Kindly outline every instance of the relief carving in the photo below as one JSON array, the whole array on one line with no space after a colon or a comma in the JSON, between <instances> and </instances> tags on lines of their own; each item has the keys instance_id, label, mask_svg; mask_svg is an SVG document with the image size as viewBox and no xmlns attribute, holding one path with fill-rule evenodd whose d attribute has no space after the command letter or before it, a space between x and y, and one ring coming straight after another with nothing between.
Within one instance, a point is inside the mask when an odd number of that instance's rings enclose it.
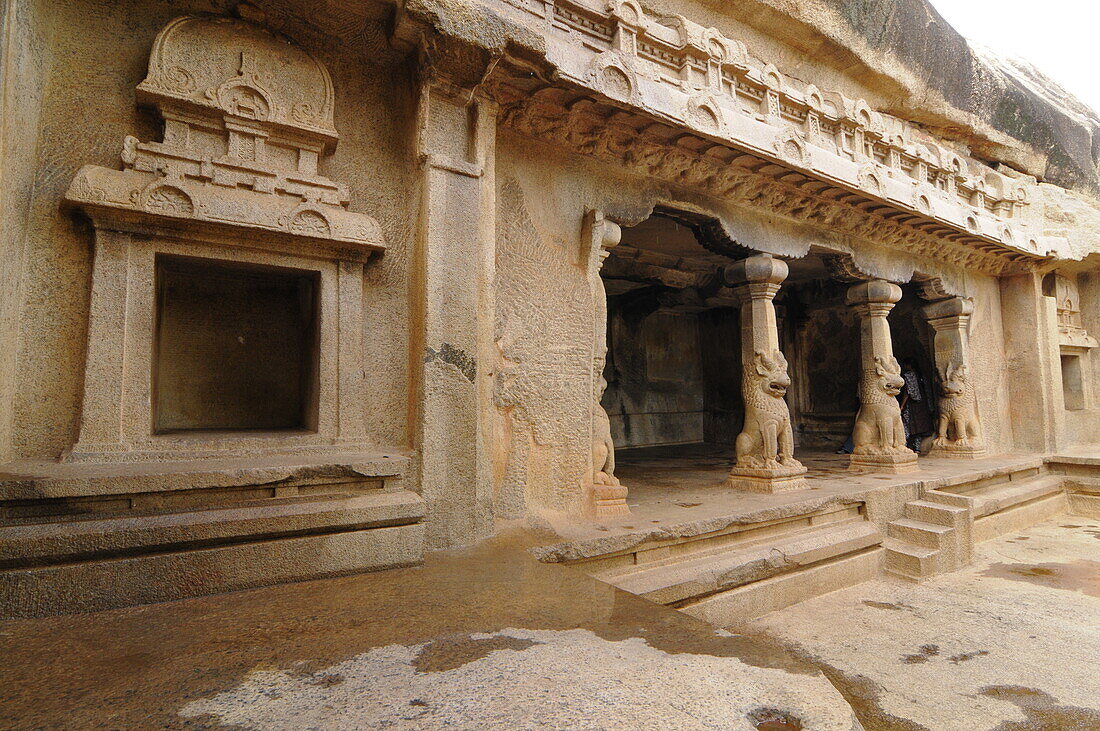
<instances>
[{"instance_id":1,"label":"relief carving","mask_svg":"<svg viewBox=\"0 0 1100 731\"><path fill-rule=\"evenodd\" d=\"M969 450L982 449L982 436L977 407L977 396L969 377L967 365L960 363L951 363L941 374L941 397L939 403L940 414L938 419L937 434L933 441L934 448L946 450Z\"/></svg>"},{"instance_id":2,"label":"relief carving","mask_svg":"<svg viewBox=\"0 0 1100 731\"><path fill-rule=\"evenodd\" d=\"M150 56L147 76L137 88L138 102L155 108L164 122L164 136L160 142L142 142L130 135L124 139L121 152L122 170L86 165L72 182L65 201L86 211L98 226L124 230L132 226L144 231L160 227L178 229L182 221L194 229L219 234L212 238L235 244L246 238L262 248L294 248L306 239L335 258L362 261L385 248L378 223L367 215L348 211L350 196L346 186L318 175L318 160L333 149L339 137L333 125L333 87L326 68L306 51L245 20L211 17L183 17L170 22L158 35ZM272 147L280 148L284 154L269 154Z\"/></svg>"},{"instance_id":3,"label":"relief carving","mask_svg":"<svg viewBox=\"0 0 1100 731\"><path fill-rule=\"evenodd\" d=\"M897 398L904 384L899 363L892 357L875 356L873 370L864 371L860 386L860 406L853 433L854 455L883 455L888 454L913 455L906 445L905 433Z\"/></svg>"}]
</instances>

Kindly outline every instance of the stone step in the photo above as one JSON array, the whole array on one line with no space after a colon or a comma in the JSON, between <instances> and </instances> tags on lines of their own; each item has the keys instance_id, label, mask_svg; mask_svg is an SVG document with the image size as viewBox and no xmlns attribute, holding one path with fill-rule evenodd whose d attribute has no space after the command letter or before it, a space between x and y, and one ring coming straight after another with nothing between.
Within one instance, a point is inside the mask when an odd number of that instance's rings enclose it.
<instances>
[{"instance_id":1,"label":"stone step","mask_svg":"<svg viewBox=\"0 0 1100 731\"><path fill-rule=\"evenodd\" d=\"M394 526L419 522L424 517L424 502L417 494L407 491L379 492L351 496L327 495L321 498L264 501L248 505L133 516L123 515L63 522L56 521L26 522L0 527L0 570L142 553L172 550L176 547L196 548L286 536Z\"/></svg>"},{"instance_id":2,"label":"stone step","mask_svg":"<svg viewBox=\"0 0 1100 731\"><path fill-rule=\"evenodd\" d=\"M1070 510L1073 514L1085 517L1100 519L1100 494L1087 493L1081 492L1073 492L1068 497Z\"/></svg>"},{"instance_id":3,"label":"stone step","mask_svg":"<svg viewBox=\"0 0 1100 731\"><path fill-rule=\"evenodd\" d=\"M882 544L885 549L885 570L891 574L918 581L938 573L940 551L936 549L914 545L910 543L892 538L886 538Z\"/></svg>"},{"instance_id":4,"label":"stone step","mask_svg":"<svg viewBox=\"0 0 1100 731\"><path fill-rule=\"evenodd\" d=\"M749 545L735 546L721 552L687 559L666 561L651 565L637 566L635 571L602 578L620 588L659 603L674 604L733 589L813 564L876 547L882 540L881 534L873 524L862 519L800 530Z\"/></svg>"},{"instance_id":5,"label":"stone step","mask_svg":"<svg viewBox=\"0 0 1100 731\"><path fill-rule=\"evenodd\" d=\"M793 605L810 598L880 578L882 569L883 549L876 547L811 565L792 572L785 573L677 606L683 612L719 627L734 628L763 615Z\"/></svg>"},{"instance_id":6,"label":"stone step","mask_svg":"<svg viewBox=\"0 0 1100 731\"><path fill-rule=\"evenodd\" d=\"M907 518L943 526L955 527L962 521L966 521L967 513L967 507L948 505L927 500L914 500L905 505L905 514Z\"/></svg>"},{"instance_id":7,"label":"stone step","mask_svg":"<svg viewBox=\"0 0 1100 731\"><path fill-rule=\"evenodd\" d=\"M971 530L972 540L976 543L994 538L1013 532L1024 530L1036 524L1067 511L1068 505L1066 493L1060 489L1034 499L1014 503L1008 507L986 515L975 520Z\"/></svg>"},{"instance_id":8,"label":"stone step","mask_svg":"<svg viewBox=\"0 0 1100 731\"><path fill-rule=\"evenodd\" d=\"M889 523L887 527L887 535L893 538L927 548L942 549L949 543L956 531L953 527L938 525L933 523L906 518L902 518Z\"/></svg>"},{"instance_id":9,"label":"stone step","mask_svg":"<svg viewBox=\"0 0 1100 731\"><path fill-rule=\"evenodd\" d=\"M215 508L182 512L64 522L25 523L0 527L0 619L95 611L295 581L418 564L423 558L424 502L417 494L402 490L379 492L340 498L328 497L260 506Z\"/></svg>"},{"instance_id":10,"label":"stone step","mask_svg":"<svg viewBox=\"0 0 1100 731\"><path fill-rule=\"evenodd\" d=\"M972 501L973 517L977 519L1002 511L1017 505L1039 499L1046 496L1062 492L1064 478L1057 476L1046 476L1020 482L1012 482L966 494Z\"/></svg>"}]
</instances>

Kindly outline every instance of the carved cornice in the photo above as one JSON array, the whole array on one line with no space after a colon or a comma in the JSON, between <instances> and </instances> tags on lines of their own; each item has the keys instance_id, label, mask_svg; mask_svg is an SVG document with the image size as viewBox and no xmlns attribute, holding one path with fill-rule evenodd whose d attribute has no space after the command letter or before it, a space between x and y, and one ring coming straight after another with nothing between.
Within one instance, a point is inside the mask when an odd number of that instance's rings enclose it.
<instances>
[{"instance_id":1,"label":"carved cornice","mask_svg":"<svg viewBox=\"0 0 1100 731\"><path fill-rule=\"evenodd\" d=\"M752 56L744 44L675 14L662 17L648 15L635 0L502 0L512 21L543 37L543 77L556 85L576 85L607 100L712 143L718 142L864 194L978 240L1032 256L1044 256L1037 233L1033 235L1017 214L1028 203L1031 178L1010 178L974 159L964 158L918 127L871 109L867 102L785 77L775 66ZM529 76L534 66L528 64L523 72Z\"/></svg>"},{"instance_id":2,"label":"carved cornice","mask_svg":"<svg viewBox=\"0 0 1100 731\"><path fill-rule=\"evenodd\" d=\"M499 103L501 123L520 133L590 156L610 160L639 175L699 190L716 198L763 209L769 213L924 258L929 257L953 266L998 275L1028 268L1043 258L954 228L934 218L903 211L869 193L822 180L806 172L675 130L676 134L662 134L669 129L650 116L598 99L582 88L545 87L533 93L500 76L486 87ZM715 247L721 236L702 236L701 241L710 241L712 251L742 257L745 243L728 241Z\"/></svg>"}]
</instances>

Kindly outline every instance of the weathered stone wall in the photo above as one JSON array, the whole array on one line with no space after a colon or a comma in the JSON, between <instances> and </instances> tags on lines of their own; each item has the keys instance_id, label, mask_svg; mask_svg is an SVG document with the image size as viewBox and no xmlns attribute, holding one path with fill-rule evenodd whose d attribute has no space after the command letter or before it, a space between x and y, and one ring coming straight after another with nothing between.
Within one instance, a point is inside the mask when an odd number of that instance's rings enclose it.
<instances>
[{"instance_id":1,"label":"weathered stone wall","mask_svg":"<svg viewBox=\"0 0 1100 731\"><path fill-rule=\"evenodd\" d=\"M10 433L0 418L0 454L9 433L11 458L53 459L73 444L78 424L84 368L93 232L82 218L58 208L64 192L80 167L90 163L117 169L124 136L158 140L157 119L136 107L134 88L144 78L151 45L158 31L171 19L191 12L229 13L236 2L203 2L74 0L65 3L31 0L18 4L18 17L8 18L27 36L28 57L8 83L18 85L19 103L11 118L5 104L5 148L16 151L15 164L33 154L33 166L5 165L5 205L26 204L26 211L4 210L0 332L0 397L8 396L0 410L10 421ZM356 35L353 42L319 33L293 39L324 62L332 74L336 97L335 122L342 137L333 155L322 160L321 173L350 184L352 210L367 212L380 222L389 248L383 257L366 268L364 298L367 402L363 404L370 439L380 446L407 446L408 248L416 213L410 173L412 118L415 102L405 65L389 49L380 23ZM19 297L18 332L10 335L11 297Z\"/></svg>"}]
</instances>

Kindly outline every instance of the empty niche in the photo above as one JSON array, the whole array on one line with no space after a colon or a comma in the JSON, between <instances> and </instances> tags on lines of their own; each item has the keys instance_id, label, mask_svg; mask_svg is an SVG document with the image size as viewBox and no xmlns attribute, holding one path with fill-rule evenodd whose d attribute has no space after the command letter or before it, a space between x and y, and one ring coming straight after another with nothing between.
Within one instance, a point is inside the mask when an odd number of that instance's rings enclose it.
<instances>
[{"instance_id":1,"label":"empty niche","mask_svg":"<svg viewBox=\"0 0 1100 731\"><path fill-rule=\"evenodd\" d=\"M156 263L157 303L154 357L154 429L158 433L204 430L316 430L318 283L316 272L213 260L159 256Z\"/></svg>"},{"instance_id":2,"label":"empty niche","mask_svg":"<svg viewBox=\"0 0 1100 731\"><path fill-rule=\"evenodd\" d=\"M1061 367L1064 405L1067 410L1080 410L1085 408L1085 403L1081 359L1079 355L1062 353L1061 358Z\"/></svg>"}]
</instances>

